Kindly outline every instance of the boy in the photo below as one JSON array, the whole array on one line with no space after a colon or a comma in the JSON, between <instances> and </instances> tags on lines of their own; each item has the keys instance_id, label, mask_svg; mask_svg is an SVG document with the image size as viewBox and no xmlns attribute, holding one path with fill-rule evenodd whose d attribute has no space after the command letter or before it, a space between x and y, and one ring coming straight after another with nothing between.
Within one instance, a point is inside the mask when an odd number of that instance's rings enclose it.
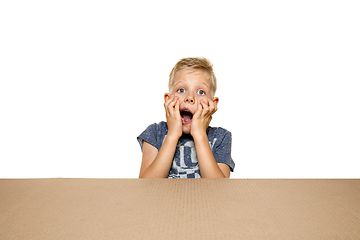
<instances>
[{"instance_id":1,"label":"boy","mask_svg":"<svg viewBox=\"0 0 360 240\"><path fill-rule=\"evenodd\" d=\"M169 92L164 95L164 104L167 122L163 122L152 124L137 138L142 148L142 161L139 178L175 178L228 178L235 165L231 157L231 133L223 128L215 128L209 127L212 116L217 110L218 98L214 97L217 85L211 62L204 58L184 58L177 63L172 70L169 77Z\"/></svg>"}]
</instances>

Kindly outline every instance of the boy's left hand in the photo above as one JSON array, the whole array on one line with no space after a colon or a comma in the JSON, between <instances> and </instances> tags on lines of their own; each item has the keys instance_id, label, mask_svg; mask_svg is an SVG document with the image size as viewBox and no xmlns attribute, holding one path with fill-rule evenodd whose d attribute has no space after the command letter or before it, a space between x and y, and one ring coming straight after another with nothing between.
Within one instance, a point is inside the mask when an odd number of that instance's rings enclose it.
<instances>
[{"instance_id":1,"label":"boy's left hand","mask_svg":"<svg viewBox=\"0 0 360 240\"><path fill-rule=\"evenodd\" d=\"M210 123L211 122L212 116L217 110L217 104L209 99L201 99L198 103L197 102L198 106L197 110L193 116L191 124L191 128L190 132L193 137L197 136L201 134L205 134L206 136L206 130Z\"/></svg>"}]
</instances>

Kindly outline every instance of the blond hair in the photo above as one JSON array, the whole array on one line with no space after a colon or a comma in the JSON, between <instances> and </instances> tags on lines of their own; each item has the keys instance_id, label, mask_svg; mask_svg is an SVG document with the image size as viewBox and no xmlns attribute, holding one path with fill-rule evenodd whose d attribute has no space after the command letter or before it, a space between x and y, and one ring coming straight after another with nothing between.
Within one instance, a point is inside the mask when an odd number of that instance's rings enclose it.
<instances>
[{"instance_id":1,"label":"blond hair","mask_svg":"<svg viewBox=\"0 0 360 240\"><path fill-rule=\"evenodd\" d=\"M217 88L217 82L216 77L213 70L213 64L207 59L203 57L198 57L194 58L184 58L179 60L175 65L170 73L169 78L169 83L168 87L171 92L171 89L174 84L174 77L177 72L183 69L187 69L191 72L197 70L202 70L207 73L208 77L208 80L211 84L212 89L212 93L214 96Z\"/></svg>"}]
</instances>

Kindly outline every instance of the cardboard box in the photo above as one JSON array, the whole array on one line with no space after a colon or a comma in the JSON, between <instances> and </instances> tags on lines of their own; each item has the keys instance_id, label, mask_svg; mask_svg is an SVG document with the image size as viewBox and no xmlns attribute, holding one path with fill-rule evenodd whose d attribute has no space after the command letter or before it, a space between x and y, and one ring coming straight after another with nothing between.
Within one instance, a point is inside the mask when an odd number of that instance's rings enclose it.
<instances>
[{"instance_id":1,"label":"cardboard box","mask_svg":"<svg viewBox=\"0 0 360 240\"><path fill-rule=\"evenodd\" d=\"M251 180L229 179L1 179L0 184L0 239L207 239L360 239L360 180Z\"/></svg>"}]
</instances>

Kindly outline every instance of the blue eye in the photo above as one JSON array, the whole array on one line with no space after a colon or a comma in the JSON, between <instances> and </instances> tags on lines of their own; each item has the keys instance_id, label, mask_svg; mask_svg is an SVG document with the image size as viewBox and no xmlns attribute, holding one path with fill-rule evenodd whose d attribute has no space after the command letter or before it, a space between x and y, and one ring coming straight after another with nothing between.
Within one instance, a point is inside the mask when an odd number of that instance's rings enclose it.
<instances>
[{"instance_id":1,"label":"blue eye","mask_svg":"<svg viewBox=\"0 0 360 240\"><path fill-rule=\"evenodd\" d=\"M203 90L199 90L198 93L200 95L205 95L206 94Z\"/></svg>"},{"instance_id":2,"label":"blue eye","mask_svg":"<svg viewBox=\"0 0 360 240\"><path fill-rule=\"evenodd\" d=\"M181 88L182 89L178 89L177 92L182 93L186 92L185 91L185 89Z\"/></svg>"}]
</instances>

